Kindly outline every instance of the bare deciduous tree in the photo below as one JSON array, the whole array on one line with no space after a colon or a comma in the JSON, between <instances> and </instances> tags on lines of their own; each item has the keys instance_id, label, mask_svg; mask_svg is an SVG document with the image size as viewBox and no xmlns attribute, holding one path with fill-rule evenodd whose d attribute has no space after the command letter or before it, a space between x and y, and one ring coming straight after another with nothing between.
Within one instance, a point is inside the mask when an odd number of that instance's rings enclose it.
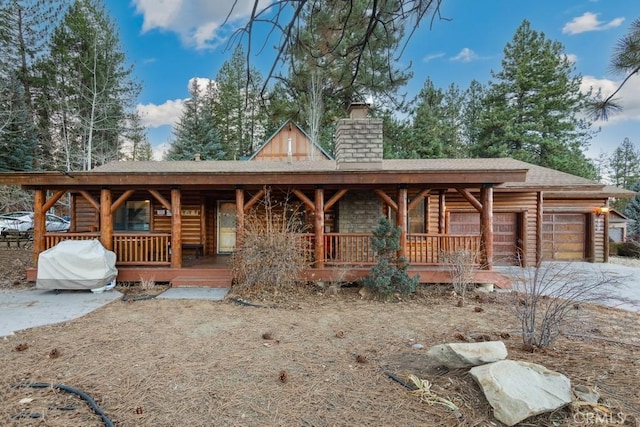
<instances>
[{"instance_id":1,"label":"bare deciduous tree","mask_svg":"<svg viewBox=\"0 0 640 427\"><path fill-rule=\"evenodd\" d=\"M623 298L620 291L623 285L618 278L589 270L579 270L571 263L546 262L548 263L539 263L536 267L520 269L520 273L514 279L514 305L517 317L521 323L523 338L523 344L526 349L542 348L550 346L554 340L561 332L562 327L572 312L579 308L581 304L590 303L613 305L628 303L628 299Z\"/></svg>"},{"instance_id":2,"label":"bare deciduous tree","mask_svg":"<svg viewBox=\"0 0 640 427\"><path fill-rule=\"evenodd\" d=\"M255 48L260 52L269 46L272 38L277 38L276 47L276 57L264 82L263 93L270 78L274 77L277 67L283 63L287 54L294 48L299 49L304 47L296 45L298 32L305 25L302 19L304 11L310 8L320 8L327 7L325 0L281 0L265 3L259 0L254 1L249 21L235 33L234 41L238 43L246 37L247 43L247 60L251 57ZM409 40L425 17L431 16L431 23L436 17L440 18L440 7L443 0L397 0L393 1L367 0L366 8L369 12L365 26L366 30L346 47L336 43L342 51L337 53L350 58L353 54L353 82L357 78L360 66L369 49L372 35L381 27L385 32L391 27L404 27L411 28L404 42ZM342 26L334 29L339 33L338 38L348 38L350 31L346 25L347 19ZM258 35L256 27L263 25L271 27L268 36ZM238 2L234 1L227 16L227 22L238 8ZM348 10L353 10L354 0L345 3ZM389 57L395 56L397 52L390 52ZM404 48L401 48L398 55L403 54ZM337 52L326 52L335 56ZM247 66L247 78L250 70Z\"/></svg>"}]
</instances>

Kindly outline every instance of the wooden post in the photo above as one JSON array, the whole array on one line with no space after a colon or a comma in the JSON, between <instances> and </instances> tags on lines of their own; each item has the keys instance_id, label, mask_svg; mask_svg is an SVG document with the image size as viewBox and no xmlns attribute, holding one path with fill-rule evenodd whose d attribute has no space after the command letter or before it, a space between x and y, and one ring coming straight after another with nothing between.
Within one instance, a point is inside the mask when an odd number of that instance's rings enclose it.
<instances>
[{"instance_id":1,"label":"wooden post","mask_svg":"<svg viewBox=\"0 0 640 427\"><path fill-rule=\"evenodd\" d=\"M100 240L105 249L112 251L113 249L113 216L111 211L112 203L112 191L108 188L102 188L100 196Z\"/></svg>"},{"instance_id":2,"label":"wooden post","mask_svg":"<svg viewBox=\"0 0 640 427\"><path fill-rule=\"evenodd\" d=\"M400 229L400 240L399 242L400 246L398 255L402 257L406 256L407 244L407 232L408 200L407 202L408 195L408 191L406 186L400 186L398 189L397 204L398 205L396 219L397 225Z\"/></svg>"},{"instance_id":3,"label":"wooden post","mask_svg":"<svg viewBox=\"0 0 640 427\"><path fill-rule=\"evenodd\" d=\"M483 249L485 265L484 268L491 271L493 267L493 187L489 184L482 186L480 193L482 207L481 214L481 246Z\"/></svg>"},{"instance_id":4,"label":"wooden post","mask_svg":"<svg viewBox=\"0 0 640 427\"><path fill-rule=\"evenodd\" d=\"M446 219L445 214L446 210L445 201L446 203L445 196L445 190L439 190L438 197L439 201L438 206L438 234L445 234L446 223Z\"/></svg>"},{"instance_id":5,"label":"wooden post","mask_svg":"<svg viewBox=\"0 0 640 427\"><path fill-rule=\"evenodd\" d=\"M171 223L171 246L172 250L171 259L171 268L182 268L182 230L181 207L181 192L179 188L171 188L171 210L172 214Z\"/></svg>"},{"instance_id":6,"label":"wooden post","mask_svg":"<svg viewBox=\"0 0 640 427\"><path fill-rule=\"evenodd\" d=\"M324 268L325 251L324 244L324 193L323 188L316 188L315 193L315 211L314 224L315 246L315 268Z\"/></svg>"},{"instance_id":7,"label":"wooden post","mask_svg":"<svg viewBox=\"0 0 640 427\"><path fill-rule=\"evenodd\" d=\"M236 190L236 247L241 247L244 230L244 195L244 189L241 187L237 187Z\"/></svg>"},{"instance_id":8,"label":"wooden post","mask_svg":"<svg viewBox=\"0 0 640 427\"><path fill-rule=\"evenodd\" d=\"M541 191L537 193L536 218L536 266L540 265L542 261L543 257L543 222L544 218L543 213L543 204L544 206L543 192ZM526 233L526 230L523 232Z\"/></svg>"},{"instance_id":9,"label":"wooden post","mask_svg":"<svg viewBox=\"0 0 640 427\"><path fill-rule=\"evenodd\" d=\"M609 252L610 248L609 235L609 226L610 220L609 214L610 208L608 198L605 205L607 209L604 214L603 247L604 254L603 255L603 262L609 262Z\"/></svg>"},{"instance_id":10,"label":"wooden post","mask_svg":"<svg viewBox=\"0 0 640 427\"><path fill-rule=\"evenodd\" d=\"M45 212L42 210L45 202L46 194L45 190L37 189L34 193L34 202L33 237L33 257L34 265L37 266L38 256L44 249L44 234L46 229L45 226Z\"/></svg>"}]
</instances>

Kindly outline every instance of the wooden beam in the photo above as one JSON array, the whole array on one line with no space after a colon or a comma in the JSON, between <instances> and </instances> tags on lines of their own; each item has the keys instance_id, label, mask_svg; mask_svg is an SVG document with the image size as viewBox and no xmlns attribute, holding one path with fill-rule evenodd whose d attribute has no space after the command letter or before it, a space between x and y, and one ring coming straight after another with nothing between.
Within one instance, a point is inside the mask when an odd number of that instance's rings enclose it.
<instances>
[{"instance_id":1,"label":"wooden beam","mask_svg":"<svg viewBox=\"0 0 640 427\"><path fill-rule=\"evenodd\" d=\"M380 189L375 189L374 192L382 201L397 213L398 209L398 206L395 201L382 190Z\"/></svg>"},{"instance_id":2,"label":"wooden beam","mask_svg":"<svg viewBox=\"0 0 640 427\"><path fill-rule=\"evenodd\" d=\"M423 190L414 198L412 200L409 204L407 209L410 211L423 199L427 196L428 196L431 190L430 189L427 189Z\"/></svg>"},{"instance_id":3,"label":"wooden beam","mask_svg":"<svg viewBox=\"0 0 640 427\"><path fill-rule=\"evenodd\" d=\"M100 212L100 240L105 249L112 251L113 249L113 216L111 211L112 199L112 195L111 190L107 188L103 188L101 191Z\"/></svg>"},{"instance_id":4,"label":"wooden beam","mask_svg":"<svg viewBox=\"0 0 640 427\"><path fill-rule=\"evenodd\" d=\"M445 233L446 225L446 207L445 205L446 201L445 190L439 190L438 197L438 233L441 234Z\"/></svg>"},{"instance_id":5,"label":"wooden beam","mask_svg":"<svg viewBox=\"0 0 640 427\"><path fill-rule=\"evenodd\" d=\"M462 188L456 188L456 189L478 212L482 212L483 207L482 203L477 200L471 193L468 189Z\"/></svg>"},{"instance_id":6,"label":"wooden beam","mask_svg":"<svg viewBox=\"0 0 640 427\"><path fill-rule=\"evenodd\" d=\"M488 185L481 188L480 195L483 208L480 213L481 219L481 247L483 248L485 265L483 267L488 270L493 270L493 246L494 242L493 235L493 187Z\"/></svg>"},{"instance_id":7,"label":"wooden beam","mask_svg":"<svg viewBox=\"0 0 640 427\"><path fill-rule=\"evenodd\" d=\"M111 213L114 214L131 196L136 191L131 189L126 191L114 202L113 203L111 207Z\"/></svg>"},{"instance_id":8,"label":"wooden beam","mask_svg":"<svg viewBox=\"0 0 640 427\"><path fill-rule=\"evenodd\" d=\"M237 247L241 246L243 237L245 220L244 213L245 215L245 208L244 199L245 193L243 188L236 188L235 194L236 200L236 245Z\"/></svg>"},{"instance_id":9,"label":"wooden beam","mask_svg":"<svg viewBox=\"0 0 640 427\"><path fill-rule=\"evenodd\" d=\"M34 208L33 231L33 255L34 265L37 265L38 257L40 253L44 250L44 234L46 229L45 226L45 212L43 208L45 203L46 195L45 190L37 189L34 193Z\"/></svg>"},{"instance_id":10,"label":"wooden beam","mask_svg":"<svg viewBox=\"0 0 640 427\"><path fill-rule=\"evenodd\" d=\"M181 190L178 188L171 188L171 210L172 214L171 221L171 246L172 250L171 259L171 268L182 268L182 229L181 206Z\"/></svg>"},{"instance_id":11,"label":"wooden beam","mask_svg":"<svg viewBox=\"0 0 640 427\"><path fill-rule=\"evenodd\" d=\"M243 207L244 211L244 212L248 212L259 200L263 198L265 194L265 190L263 189L257 192Z\"/></svg>"},{"instance_id":12,"label":"wooden beam","mask_svg":"<svg viewBox=\"0 0 640 427\"><path fill-rule=\"evenodd\" d=\"M407 243L407 227L408 207L407 205L408 191L406 187L400 187L398 190L398 194L397 196L398 202L396 219L397 225L400 229L400 236L399 243L400 247L398 256L403 257L406 255Z\"/></svg>"},{"instance_id":13,"label":"wooden beam","mask_svg":"<svg viewBox=\"0 0 640 427\"><path fill-rule=\"evenodd\" d=\"M95 210L99 212L100 211L100 207L98 202L94 199L88 191L84 190L79 190L79 192L83 197Z\"/></svg>"},{"instance_id":14,"label":"wooden beam","mask_svg":"<svg viewBox=\"0 0 640 427\"><path fill-rule=\"evenodd\" d=\"M315 212L316 206L317 205L307 197L304 193L299 190L293 188L292 193L299 199L311 210ZM317 197L317 192L316 195Z\"/></svg>"},{"instance_id":15,"label":"wooden beam","mask_svg":"<svg viewBox=\"0 0 640 427\"><path fill-rule=\"evenodd\" d=\"M324 266L325 251L324 246L324 190L321 188L316 188L315 193L315 205L314 209L315 211L314 224L315 246L315 264L316 268L323 268Z\"/></svg>"},{"instance_id":16,"label":"wooden beam","mask_svg":"<svg viewBox=\"0 0 640 427\"><path fill-rule=\"evenodd\" d=\"M171 209L171 203L168 201L156 190L149 189L148 192L158 201L162 204L165 209L170 211Z\"/></svg>"},{"instance_id":17,"label":"wooden beam","mask_svg":"<svg viewBox=\"0 0 640 427\"><path fill-rule=\"evenodd\" d=\"M45 202L43 206L43 210L45 213L51 209L56 202L68 191L64 190L59 190L51 197L50 197L48 201Z\"/></svg>"},{"instance_id":18,"label":"wooden beam","mask_svg":"<svg viewBox=\"0 0 640 427\"><path fill-rule=\"evenodd\" d=\"M543 192L541 191L537 193L536 206L536 266L540 265L543 259L543 211L544 199Z\"/></svg>"},{"instance_id":19,"label":"wooden beam","mask_svg":"<svg viewBox=\"0 0 640 427\"><path fill-rule=\"evenodd\" d=\"M348 189L342 189L337 192L325 203L324 207L324 211L326 212L334 206L348 191Z\"/></svg>"}]
</instances>

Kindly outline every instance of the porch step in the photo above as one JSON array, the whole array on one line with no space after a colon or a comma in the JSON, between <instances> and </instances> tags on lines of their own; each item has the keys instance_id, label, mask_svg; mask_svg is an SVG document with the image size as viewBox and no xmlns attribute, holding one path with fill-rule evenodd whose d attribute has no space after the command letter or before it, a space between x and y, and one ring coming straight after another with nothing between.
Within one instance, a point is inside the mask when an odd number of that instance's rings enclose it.
<instances>
[{"instance_id":1,"label":"porch step","mask_svg":"<svg viewBox=\"0 0 640 427\"><path fill-rule=\"evenodd\" d=\"M217 274L215 277L197 276L190 277L188 276L182 276L176 277L171 280L171 287L199 287L222 288L231 288L232 280L231 274L227 275L221 275Z\"/></svg>"}]
</instances>

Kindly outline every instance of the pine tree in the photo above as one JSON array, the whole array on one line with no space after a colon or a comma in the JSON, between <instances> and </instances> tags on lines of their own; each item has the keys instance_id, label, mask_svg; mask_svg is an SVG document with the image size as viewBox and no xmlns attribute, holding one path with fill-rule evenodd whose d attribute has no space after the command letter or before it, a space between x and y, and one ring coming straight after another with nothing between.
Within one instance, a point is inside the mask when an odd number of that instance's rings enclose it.
<instances>
[{"instance_id":1,"label":"pine tree","mask_svg":"<svg viewBox=\"0 0 640 427\"><path fill-rule=\"evenodd\" d=\"M428 77L423 88L417 98L417 106L413 118L413 141L411 145L413 152L408 157L429 158L439 158L466 157L466 146L462 139L462 123L461 118L463 102L463 95L456 85L451 84L445 92L436 87Z\"/></svg>"},{"instance_id":2,"label":"pine tree","mask_svg":"<svg viewBox=\"0 0 640 427\"><path fill-rule=\"evenodd\" d=\"M37 142L37 132L30 118L25 95L18 79L14 77L7 81L0 81L0 109L2 113L0 117L0 172L31 170L33 167L35 146Z\"/></svg>"},{"instance_id":3,"label":"pine tree","mask_svg":"<svg viewBox=\"0 0 640 427\"><path fill-rule=\"evenodd\" d=\"M517 30L511 42L506 44L500 72L492 72L493 81L489 83L488 94L485 101L479 141L472 147L472 155L479 157L512 157L535 164L589 178L595 178L595 169L584 154L592 134L589 130L589 123L578 116L586 104L586 96L580 92L581 77L574 74L575 68L568 58L561 43L547 39L544 34L531 29L530 23L525 20Z\"/></svg>"},{"instance_id":4,"label":"pine tree","mask_svg":"<svg viewBox=\"0 0 640 427\"><path fill-rule=\"evenodd\" d=\"M640 180L640 151L636 149L633 143L626 137L621 144L614 151L609 160L609 172L614 185L628 189L634 184Z\"/></svg>"},{"instance_id":5,"label":"pine tree","mask_svg":"<svg viewBox=\"0 0 640 427\"><path fill-rule=\"evenodd\" d=\"M222 141L226 159L237 159L251 154L264 140L265 132L266 115L260 92L262 77L257 69L251 69L247 75L247 63L246 56L241 46L238 46L233 53L232 58L223 64L215 79L216 87L216 96L213 100L214 117L216 121L216 126L222 137Z\"/></svg>"},{"instance_id":6,"label":"pine tree","mask_svg":"<svg viewBox=\"0 0 640 427\"><path fill-rule=\"evenodd\" d=\"M222 143L214 122L211 104L201 93L201 89L198 84L198 79L193 79L190 88L191 98L185 102L184 110L178 122L174 128L175 139L164 156L165 160L194 160L197 153L202 160L219 160L225 157Z\"/></svg>"},{"instance_id":7,"label":"pine tree","mask_svg":"<svg viewBox=\"0 0 640 427\"><path fill-rule=\"evenodd\" d=\"M300 119L306 128L312 128L321 104L323 113L318 128L325 129L339 118L345 117L348 106L353 102L370 102L395 106L399 104L397 92L411 77L411 72L399 68L394 56L404 35L404 27L402 22L390 19L400 6L398 1L377 2L373 5L368 0L354 0L349 2L331 0L320 2L307 2L301 15L302 27L295 34L293 45L286 53L289 64L287 82L291 97L299 102ZM325 149L332 151L332 135L325 133L320 142ZM373 28L368 25L372 13L379 24Z\"/></svg>"},{"instance_id":8,"label":"pine tree","mask_svg":"<svg viewBox=\"0 0 640 427\"><path fill-rule=\"evenodd\" d=\"M417 286L419 278L415 275L412 279L408 275L408 260L404 257L399 257L397 254L400 248L399 240L401 231L398 227L394 227L386 217L381 216L371 239L371 245L376 257L376 264L371 269L370 274L364 279L364 286L381 298L386 299L390 297L395 293L406 295L413 293Z\"/></svg>"},{"instance_id":9,"label":"pine tree","mask_svg":"<svg viewBox=\"0 0 640 427\"><path fill-rule=\"evenodd\" d=\"M59 157L52 163L53 167L69 170L90 169L94 166L118 159L130 111L141 87L132 79L132 68L126 64L115 26L98 0L76 0L64 15L62 20L53 33L50 56L40 64L43 97L46 101L40 108L44 109L55 147L51 151Z\"/></svg>"},{"instance_id":10,"label":"pine tree","mask_svg":"<svg viewBox=\"0 0 640 427\"><path fill-rule=\"evenodd\" d=\"M634 235L640 235L640 182L636 182L631 188L632 191L636 191L638 193L627 204L624 210L625 215L633 221L629 221L629 234Z\"/></svg>"}]
</instances>

